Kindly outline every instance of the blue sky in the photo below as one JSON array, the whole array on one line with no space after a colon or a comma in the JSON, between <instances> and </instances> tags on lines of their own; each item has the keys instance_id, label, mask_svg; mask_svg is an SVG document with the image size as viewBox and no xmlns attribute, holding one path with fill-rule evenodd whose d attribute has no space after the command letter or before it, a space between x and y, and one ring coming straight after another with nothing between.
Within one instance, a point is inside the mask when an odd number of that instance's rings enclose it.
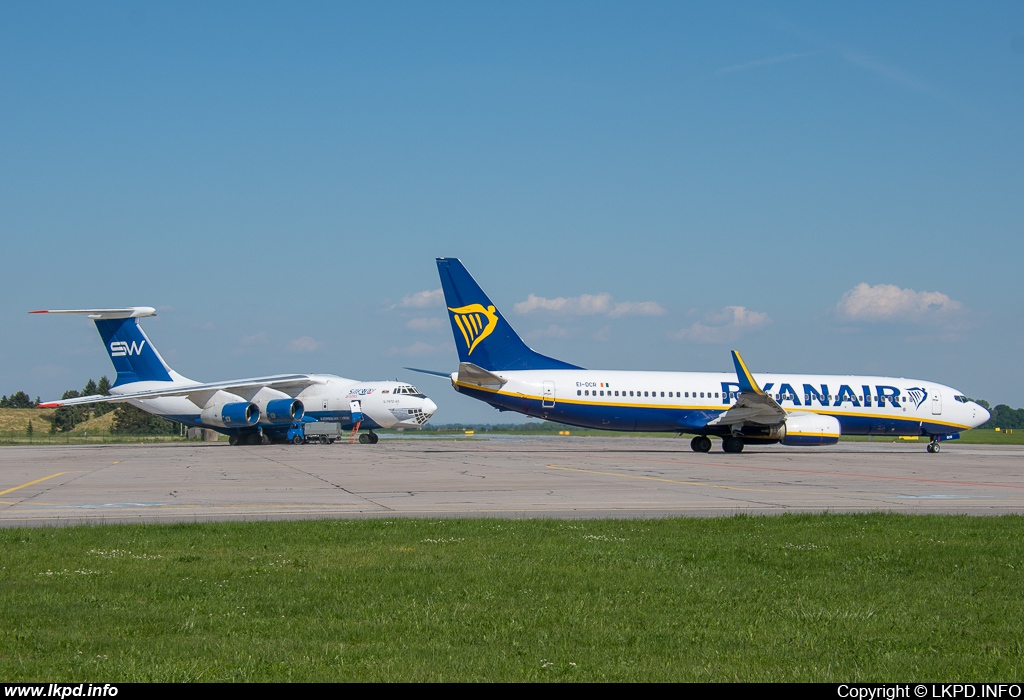
<instances>
[{"instance_id":1,"label":"blue sky","mask_svg":"<svg viewBox=\"0 0 1024 700\"><path fill-rule=\"evenodd\" d=\"M452 370L458 361L438 298L435 256L459 256L518 330L541 352L588 367L728 371L730 349L740 349L754 371L869 373L932 379L993 402L1024 406L1024 314L1020 313L1024 215L1024 7L1019 3L954 4L714 3L33 3L0 4L0 212L6 292L0 302L7 332L0 350L0 394L22 389L46 399L112 370L91 324L82 319L29 317L33 308L153 305L161 314L143 325L175 370L202 381L302 370L414 381L440 404L436 422L509 420L451 390L444 381L410 374L403 365Z\"/></svg>"}]
</instances>

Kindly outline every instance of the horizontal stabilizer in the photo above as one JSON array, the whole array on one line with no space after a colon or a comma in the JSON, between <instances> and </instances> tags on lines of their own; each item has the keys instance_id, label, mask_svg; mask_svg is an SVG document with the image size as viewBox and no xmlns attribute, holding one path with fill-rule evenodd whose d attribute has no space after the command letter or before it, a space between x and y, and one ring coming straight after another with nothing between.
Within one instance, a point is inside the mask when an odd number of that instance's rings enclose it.
<instances>
[{"instance_id":1,"label":"horizontal stabilizer","mask_svg":"<svg viewBox=\"0 0 1024 700\"><path fill-rule=\"evenodd\" d=\"M459 365L457 380L459 383L475 385L488 388L496 389L500 389L508 380L494 374L472 363L464 362Z\"/></svg>"},{"instance_id":2,"label":"horizontal stabilizer","mask_svg":"<svg viewBox=\"0 0 1024 700\"><path fill-rule=\"evenodd\" d=\"M127 307L116 309L89 309L67 310L44 310L30 311L29 314L55 314L84 315L94 320L101 319L115 319L138 318L157 315L154 307Z\"/></svg>"},{"instance_id":3,"label":"horizontal stabilizer","mask_svg":"<svg viewBox=\"0 0 1024 700\"><path fill-rule=\"evenodd\" d=\"M437 376L446 378L450 378L451 374L450 372L445 372L422 369L409 367L403 367L407 370L425 374Z\"/></svg>"}]
</instances>

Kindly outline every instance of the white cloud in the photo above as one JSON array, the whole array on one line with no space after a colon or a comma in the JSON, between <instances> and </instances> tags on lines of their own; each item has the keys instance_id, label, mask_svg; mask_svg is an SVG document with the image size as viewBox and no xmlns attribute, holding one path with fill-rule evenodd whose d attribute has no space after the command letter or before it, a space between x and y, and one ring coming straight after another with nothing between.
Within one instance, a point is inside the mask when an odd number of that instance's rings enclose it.
<instances>
[{"instance_id":1,"label":"white cloud","mask_svg":"<svg viewBox=\"0 0 1024 700\"><path fill-rule=\"evenodd\" d=\"M448 324L444 319L435 317L429 318L413 318L406 322L405 326L411 330L430 331L435 331L445 329Z\"/></svg>"},{"instance_id":2,"label":"white cloud","mask_svg":"<svg viewBox=\"0 0 1024 700\"><path fill-rule=\"evenodd\" d=\"M714 344L731 342L750 332L758 331L772 322L767 313L748 310L742 306L728 306L720 311L710 314L702 321L696 322L689 327L673 333L672 337L676 339L705 344Z\"/></svg>"},{"instance_id":3,"label":"white cloud","mask_svg":"<svg viewBox=\"0 0 1024 700\"><path fill-rule=\"evenodd\" d=\"M604 315L615 318L628 315L653 316L665 314L665 310L661 305L653 301L635 302L615 302L609 293L585 294L576 297L561 297L550 299L530 294L527 299L514 305L515 312L519 314L528 314L537 311L545 311L565 315L581 316L594 315Z\"/></svg>"},{"instance_id":4,"label":"white cloud","mask_svg":"<svg viewBox=\"0 0 1024 700\"><path fill-rule=\"evenodd\" d=\"M444 306L444 298L442 290L439 288L435 290L424 290L402 298L398 305L400 308L418 308L439 307Z\"/></svg>"},{"instance_id":5,"label":"white cloud","mask_svg":"<svg viewBox=\"0 0 1024 700\"><path fill-rule=\"evenodd\" d=\"M323 348L325 343L316 340L308 336L302 336L289 342L288 346L289 352L300 353L307 353L314 352Z\"/></svg>"},{"instance_id":6,"label":"white cloud","mask_svg":"<svg viewBox=\"0 0 1024 700\"><path fill-rule=\"evenodd\" d=\"M964 305L939 292L920 292L910 289L902 289L896 285L882 284L871 286L866 283L860 283L843 295L836 307L837 314L846 320L875 322L884 321L900 321L921 322L953 314L963 309Z\"/></svg>"}]
</instances>

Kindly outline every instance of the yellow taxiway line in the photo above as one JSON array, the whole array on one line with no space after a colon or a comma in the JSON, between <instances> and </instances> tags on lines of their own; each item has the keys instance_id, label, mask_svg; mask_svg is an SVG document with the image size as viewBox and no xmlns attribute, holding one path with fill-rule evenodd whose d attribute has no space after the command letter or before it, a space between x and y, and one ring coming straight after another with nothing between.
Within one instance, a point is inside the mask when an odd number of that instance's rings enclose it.
<instances>
[{"instance_id":1,"label":"yellow taxiway line","mask_svg":"<svg viewBox=\"0 0 1024 700\"><path fill-rule=\"evenodd\" d=\"M2 496L21 489L56 477L67 473L69 472L59 472L54 474L19 485L0 492L0 496Z\"/></svg>"}]
</instances>

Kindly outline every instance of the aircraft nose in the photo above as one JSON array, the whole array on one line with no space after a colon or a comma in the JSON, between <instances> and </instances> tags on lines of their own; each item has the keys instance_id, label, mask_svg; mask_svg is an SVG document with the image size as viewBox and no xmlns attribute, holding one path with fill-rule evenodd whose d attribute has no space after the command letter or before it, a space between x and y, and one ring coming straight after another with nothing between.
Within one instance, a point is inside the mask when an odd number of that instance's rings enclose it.
<instances>
[{"instance_id":1,"label":"aircraft nose","mask_svg":"<svg viewBox=\"0 0 1024 700\"><path fill-rule=\"evenodd\" d=\"M424 400L423 412L429 417L435 413L437 409L437 405L430 399L428 398Z\"/></svg>"},{"instance_id":2,"label":"aircraft nose","mask_svg":"<svg viewBox=\"0 0 1024 700\"><path fill-rule=\"evenodd\" d=\"M975 404L975 426L980 426L989 420L991 416L990 412L982 406Z\"/></svg>"}]
</instances>

